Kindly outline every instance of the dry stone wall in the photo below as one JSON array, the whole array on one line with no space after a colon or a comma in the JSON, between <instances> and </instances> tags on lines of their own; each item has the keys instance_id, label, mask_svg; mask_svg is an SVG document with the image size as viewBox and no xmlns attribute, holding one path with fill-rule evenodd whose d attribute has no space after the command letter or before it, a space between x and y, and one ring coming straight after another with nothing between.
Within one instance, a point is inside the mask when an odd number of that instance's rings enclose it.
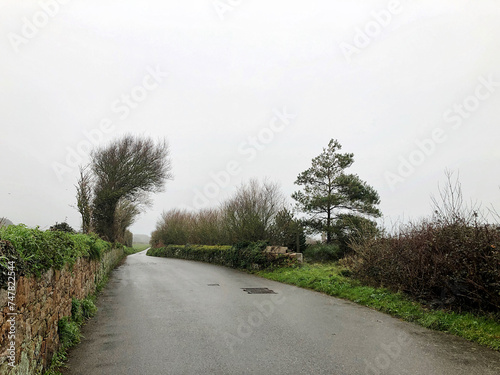
<instances>
[{"instance_id":1,"label":"dry stone wall","mask_svg":"<svg viewBox=\"0 0 500 375\"><path fill-rule=\"evenodd\" d=\"M82 299L93 293L97 284L113 269L124 256L123 249L112 249L103 254L100 261L80 257L72 267L68 266L61 270L50 269L39 278L21 276L16 283L14 302L10 300L8 290L0 289L0 355L0 374L11 375L25 375L40 372L48 366L54 353L59 349L58 322L62 317L71 315L71 306L72 298ZM15 336L15 341L10 340Z\"/></svg>"}]
</instances>

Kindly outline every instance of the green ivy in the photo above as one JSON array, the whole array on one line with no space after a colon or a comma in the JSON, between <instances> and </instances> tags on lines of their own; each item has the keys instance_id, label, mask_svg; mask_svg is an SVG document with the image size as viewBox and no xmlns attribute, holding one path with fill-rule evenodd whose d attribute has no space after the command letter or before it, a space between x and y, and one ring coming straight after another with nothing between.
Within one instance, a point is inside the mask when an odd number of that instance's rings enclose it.
<instances>
[{"instance_id":1,"label":"green ivy","mask_svg":"<svg viewBox=\"0 0 500 375\"><path fill-rule=\"evenodd\" d=\"M297 266L297 260L286 255L265 253L264 250L267 245L266 241L246 244L245 247L239 246L217 246L195 245L171 245L160 248L153 248L147 251L147 255L151 256L166 257L201 261L237 268L250 270L259 269L269 269L281 267Z\"/></svg>"},{"instance_id":2,"label":"green ivy","mask_svg":"<svg viewBox=\"0 0 500 375\"><path fill-rule=\"evenodd\" d=\"M50 268L61 269L67 264L73 265L78 257L84 257L95 259L100 259L103 253L111 249L113 244L102 240L96 235L78 234L60 231L42 231L37 228L29 228L22 224L13 225L0 228L0 287L5 288L7 278L6 261L13 261L15 265L16 275L34 275L39 276Z\"/></svg>"}]
</instances>

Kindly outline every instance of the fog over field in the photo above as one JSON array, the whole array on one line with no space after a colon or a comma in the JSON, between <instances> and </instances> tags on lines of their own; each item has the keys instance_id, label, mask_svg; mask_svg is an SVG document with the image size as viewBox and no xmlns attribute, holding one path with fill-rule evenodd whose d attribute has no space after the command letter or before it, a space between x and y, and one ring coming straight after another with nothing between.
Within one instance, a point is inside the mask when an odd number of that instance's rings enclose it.
<instances>
[{"instance_id":1,"label":"fog over field","mask_svg":"<svg viewBox=\"0 0 500 375\"><path fill-rule=\"evenodd\" d=\"M445 180L445 169L459 173L465 199L500 209L500 176L497 172L500 159L500 4L496 0L475 2L460 0L429 1L367 0L266 1L198 0L188 2L149 0L68 1L58 0L23 1L5 0L0 3L0 98L2 181L0 185L0 217L47 229L57 222L65 221L79 229L81 217L74 207L78 165L88 163L90 149L127 133L168 139L175 180L168 181L164 192L152 196L153 206L130 228L133 233L150 234L163 209L184 208L191 210L216 205L235 191L237 186L253 177L278 182L287 197L300 188L293 183L333 137L341 143L343 152L355 153L351 171L379 191L385 223L430 215L432 195Z\"/></svg>"}]
</instances>

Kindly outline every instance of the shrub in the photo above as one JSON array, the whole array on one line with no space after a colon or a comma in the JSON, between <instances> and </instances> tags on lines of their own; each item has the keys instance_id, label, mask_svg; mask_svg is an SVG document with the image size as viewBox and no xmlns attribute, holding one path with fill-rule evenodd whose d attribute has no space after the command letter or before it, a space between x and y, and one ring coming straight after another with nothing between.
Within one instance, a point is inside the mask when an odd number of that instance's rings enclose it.
<instances>
[{"instance_id":1,"label":"shrub","mask_svg":"<svg viewBox=\"0 0 500 375\"><path fill-rule=\"evenodd\" d=\"M184 245L189 241L189 234L193 217L192 213L175 209L169 211L163 212L161 218L157 221L156 230L152 233L151 240L151 245L155 247L163 246L163 244Z\"/></svg>"},{"instance_id":2,"label":"shrub","mask_svg":"<svg viewBox=\"0 0 500 375\"><path fill-rule=\"evenodd\" d=\"M228 234L224 227L222 219L222 214L220 210L207 208L199 211L199 212L192 214L192 219L190 222L191 227L189 231L189 243L202 244L209 245L228 244L229 242Z\"/></svg>"},{"instance_id":3,"label":"shrub","mask_svg":"<svg viewBox=\"0 0 500 375\"><path fill-rule=\"evenodd\" d=\"M283 207L274 217L270 230L270 242L274 245L284 246L295 252L303 252L306 247L306 237L304 228L300 220L296 219L291 211Z\"/></svg>"},{"instance_id":4,"label":"shrub","mask_svg":"<svg viewBox=\"0 0 500 375\"><path fill-rule=\"evenodd\" d=\"M208 245L233 244L243 241L251 241L270 240L277 244L287 246L296 247L298 233L300 242L305 244L305 238L303 230L298 221L293 219L293 216L283 209L284 199L276 184L265 181L260 183L255 179L246 184L241 185L232 197L221 203L220 207L203 209L196 212L174 209L163 212L161 217L157 222L155 230L152 234L150 243L152 247L161 247L169 245L201 244ZM276 214L281 211L281 215Z\"/></svg>"},{"instance_id":5,"label":"shrub","mask_svg":"<svg viewBox=\"0 0 500 375\"><path fill-rule=\"evenodd\" d=\"M79 324L83 323L83 318L81 310L81 301L75 298L72 298L71 315L71 319L75 322Z\"/></svg>"},{"instance_id":6,"label":"shrub","mask_svg":"<svg viewBox=\"0 0 500 375\"><path fill-rule=\"evenodd\" d=\"M500 233L499 229L479 221L483 219L478 206L467 207L464 203L460 184L457 179L453 181L451 172L446 172L447 181L444 187L439 189L440 199L432 198L434 213L433 218L401 227L397 233L376 238L365 238L353 246L357 256L345 260L345 264L350 266L355 276L376 285L380 285L403 291L429 304L433 307L450 308L457 310L479 310L496 312L500 311Z\"/></svg>"},{"instance_id":7,"label":"shrub","mask_svg":"<svg viewBox=\"0 0 500 375\"><path fill-rule=\"evenodd\" d=\"M334 244L316 244L314 245L309 245L303 253L304 258L308 261L335 261L339 259L343 256L343 252L338 245Z\"/></svg>"},{"instance_id":8,"label":"shrub","mask_svg":"<svg viewBox=\"0 0 500 375\"><path fill-rule=\"evenodd\" d=\"M340 259L352 251L350 245L354 242L358 242L375 237L380 233L375 222L369 219L357 215L349 214L340 214L337 218L333 226L333 230L335 241L338 245L340 253L337 259Z\"/></svg>"},{"instance_id":9,"label":"shrub","mask_svg":"<svg viewBox=\"0 0 500 375\"><path fill-rule=\"evenodd\" d=\"M97 308L94 303L92 299L88 298L86 298L82 300L81 305L81 311L83 318L88 319L92 317L96 314L97 310Z\"/></svg>"},{"instance_id":10,"label":"shrub","mask_svg":"<svg viewBox=\"0 0 500 375\"><path fill-rule=\"evenodd\" d=\"M133 234L129 230L125 230L124 235L123 241L125 246L132 247L133 245Z\"/></svg>"},{"instance_id":11,"label":"shrub","mask_svg":"<svg viewBox=\"0 0 500 375\"><path fill-rule=\"evenodd\" d=\"M262 183L255 179L251 179L248 183L244 183L238 187L233 196L223 202L221 206L223 224L225 230L229 236L229 243L233 244L242 241L252 241L252 242L270 239L271 235L271 227L277 213L284 207L285 201L284 197L280 191L278 184L265 180Z\"/></svg>"},{"instance_id":12,"label":"shrub","mask_svg":"<svg viewBox=\"0 0 500 375\"><path fill-rule=\"evenodd\" d=\"M363 242L353 246L356 256L348 261L355 276L372 284L386 286L392 289L403 291L434 306L449 307L457 309L495 311L500 310L500 232L487 225L472 225L457 222L453 223L428 222L424 221L401 229L398 234Z\"/></svg>"},{"instance_id":13,"label":"shrub","mask_svg":"<svg viewBox=\"0 0 500 375\"><path fill-rule=\"evenodd\" d=\"M59 231L71 233L76 233L76 232L69 224L65 222L59 223L56 222L56 224L50 227L49 230L54 231Z\"/></svg>"},{"instance_id":14,"label":"shrub","mask_svg":"<svg viewBox=\"0 0 500 375\"><path fill-rule=\"evenodd\" d=\"M80 325L82 324L84 320L91 318L97 312L97 308L91 298L87 298L80 300L72 297L71 318L72 320Z\"/></svg>"},{"instance_id":15,"label":"shrub","mask_svg":"<svg viewBox=\"0 0 500 375\"><path fill-rule=\"evenodd\" d=\"M59 338L62 348L65 349L75 345L80 342L81 336L79 326L77 322L73 321L68 317L64 317L59 320L58 325L58 330Z\"/></svg>"},{"instance_id":16,"label":"shrub","mask_svg":"<svg viewBox=\"0 0 500 375\"><path fill-rule=\"evenodd\" d=\"M14 226L0 228L0 259L6 259L15 261L18 276L34 274L38 276L42 273L51 268L60 269L66 264L72 265L78 257L88 257L91 259L99 259L103 252L112 248L111 244L100 239L95 235L74 234L61 231L41 231L37 228L33 229L22 224ZM3 267L0 282L3 285L4 280Z\"/></svg>"}]
</instances>

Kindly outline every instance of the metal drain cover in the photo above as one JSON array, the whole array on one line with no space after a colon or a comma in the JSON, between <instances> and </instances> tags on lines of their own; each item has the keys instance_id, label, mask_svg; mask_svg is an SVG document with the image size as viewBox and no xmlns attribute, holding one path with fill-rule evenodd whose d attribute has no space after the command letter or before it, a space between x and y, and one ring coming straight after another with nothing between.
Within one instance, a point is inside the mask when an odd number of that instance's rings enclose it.
<instances>
[{"instance_id":1,"label":"metal drain cover","mask_svg":"<svg viewBox=\"0 0 500 375\"><path fill-rule=\"evenodd\" d=\"M220 285L216 283L214 284L207 284L207 286L220 286Z\"/></svg>"},{"instance_id":2,"label":"metal drain cover","mask_svg":"<svg viewBox=\"0 0 500 375\"><path fill-rule=\"evenodd\" d=\"M249 294L276 294L274 291L267 288L243 288L242 287L243 291L245 291Z\"/></svg>"}]
</instances>

